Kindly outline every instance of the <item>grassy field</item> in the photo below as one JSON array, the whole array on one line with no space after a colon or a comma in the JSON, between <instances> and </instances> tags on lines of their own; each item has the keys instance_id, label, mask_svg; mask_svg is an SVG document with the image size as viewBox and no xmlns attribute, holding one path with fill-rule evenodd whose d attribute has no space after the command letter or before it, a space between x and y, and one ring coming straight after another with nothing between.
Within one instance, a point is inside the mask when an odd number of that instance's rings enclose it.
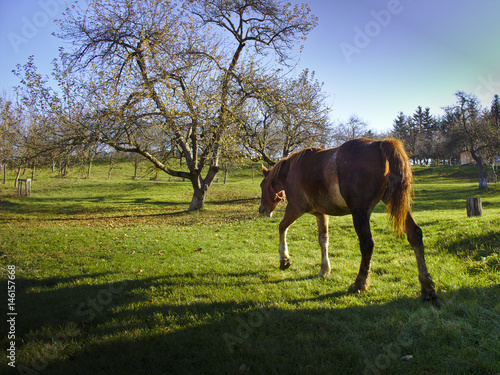
<instances>
[{"instance_id":1,"label":"grassy field","mask_svg":"<svg viewBox=\"0 0 500 375\"><path fill-rule=\"evenodd\" d=\"M500 374L500 184L490 184L486 191L478 191L474 167L416 167L414 215L424 233L428 268L435 281L440 305L434 306L420 302L415 258L407 242L392 233L383 207L378 205L372 217L372 230L376 244L369 292L361 295L346 294L358 271L360 255L350 216L330 219L330 257L333 272L327 279L318 278L320 257L315 218L307 214L290 227L288 241L293 264L287 271L279 271L277 226L283 214L284 204L270 220L257 214L260 176L252 183L250 167L230 172L228 184L216 183L211 187L204 212L185 213L192 195L190 184L163 176L152 182L144 171L139 180L131 180L133 165L126 161L115 166L111 180L107 178L107 165L97 163L89 180L76 168L65 179L43 170L33 181L31 198L16 198L11 175L6 185L0 185L0 262L2 311L7 311L9 300L7 293L9 270L15 279L15 324L5 323L11 317L4 313L2 326L0 372L9 373L9 333L15 334L15 369L10 373L33 374ZM465 199L474 196L482 198L484 214L479 218L466 218Z\"/></svg>"}]
</instances>

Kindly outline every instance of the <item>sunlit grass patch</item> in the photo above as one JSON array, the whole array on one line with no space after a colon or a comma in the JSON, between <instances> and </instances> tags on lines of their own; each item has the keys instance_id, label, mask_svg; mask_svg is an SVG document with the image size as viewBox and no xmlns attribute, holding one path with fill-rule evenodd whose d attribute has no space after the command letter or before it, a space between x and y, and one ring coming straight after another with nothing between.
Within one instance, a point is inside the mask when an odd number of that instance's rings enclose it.
<instances>
[{"instance_id":1,"label":"sunlit grass patch","mask_svg":"<svg viewBox=\"0 0 500 375\"><path fill-rule=\"evenodd\" d=\"M6 282L6 265L16 264L16 307L19 319L16 327L17 363L29 373L72 374L125 373L244 373L267 374L278 373L495 374L500 372L499 358L500 310L499 268L500 187L491 183L487 191L478 191L475 180L459 178L460 169L438 168L415 174L414 215L423 231L427 262L439 295L439 306L434 307L421 303L415 256L405 238L395 237L382 206L377 207L370 223L375 242L370 291L357 296L346 293L357 274L360 260L359 247L350 216L330 218L330 257L332 272L328 278L318 278L320 255L315 217L306 214L289 228L288 242L293 264L286 272L278 269L278 225L285 211L283 204L271 220L258 216L259 178L252 185L250 168L235 173L225 186L220 182L212 186L203 212L186 213L191 191L188 182L161 180L55 178L47 174L34 181L33 197L21 199L4 193L10 189L2 186L0 209L1 278ZM471 195L483 198L483 217L467 218L464 200ZM2 347L6 347L7 339L3 336Z\"/></svg>"}]
</instances>

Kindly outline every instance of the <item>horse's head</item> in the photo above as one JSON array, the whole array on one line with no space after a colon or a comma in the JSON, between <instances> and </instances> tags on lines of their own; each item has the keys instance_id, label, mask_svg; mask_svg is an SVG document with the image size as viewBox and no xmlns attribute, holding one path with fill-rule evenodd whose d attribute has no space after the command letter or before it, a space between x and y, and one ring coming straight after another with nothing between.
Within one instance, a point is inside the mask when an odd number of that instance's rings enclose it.
<instances>
[{"instance_id":1,"label":"horse's head","mask_svg":"<svg viewBox=\"0 0 500 375\"><path fill-rule=\"evenodd\" d=\"M273 186L273 176L269 176L271 171L262 165L262 169L264 177L263 181L261 183L261 191L262 191L260 204L259 209L259 214L264 214L268 217L271 217L273 212L276 208L280 202L284 201L286 197L284 189L276 191L276 190Z\"/></svg>"}]
</instances>

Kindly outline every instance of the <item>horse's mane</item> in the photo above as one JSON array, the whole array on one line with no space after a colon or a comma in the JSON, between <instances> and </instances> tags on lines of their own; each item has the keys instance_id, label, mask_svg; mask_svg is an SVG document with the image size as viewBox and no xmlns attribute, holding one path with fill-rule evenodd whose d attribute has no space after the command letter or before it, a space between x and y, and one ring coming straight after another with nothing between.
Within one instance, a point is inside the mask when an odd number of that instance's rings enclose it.
<instances>
[{"instance_id":1,"label":"horse's mane","mask_svg":"<svg viewBox=\"0 0 500 375\"><path fill-rule=\"evenodd\" d=\"M268 181L275 181L278 177L283 167L286 166L288 167L288 170L296 163L305 156L305 155L315 151L321 150L321 148L314 147L310 147L293 153L288 156L283 158L276 163L269 172L267 177Z\"/></svg>"}]
</instances>

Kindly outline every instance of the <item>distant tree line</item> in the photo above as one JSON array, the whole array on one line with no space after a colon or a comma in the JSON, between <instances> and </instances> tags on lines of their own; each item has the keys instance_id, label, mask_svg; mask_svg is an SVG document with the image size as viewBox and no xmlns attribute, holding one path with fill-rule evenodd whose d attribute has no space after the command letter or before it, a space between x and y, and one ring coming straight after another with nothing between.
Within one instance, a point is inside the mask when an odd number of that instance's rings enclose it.
<instances>
[{"instance_id":1,"label":"distant tree line","mask_svg":"<svg viewBox=\"0 0 500 375\"><path fill-rule=\"evenodd\" d=\"M491 170L496 181L498 159L500 155L500 131L499 127L500 115L500 100L498 95L494 96L490 107L483 108L476 96L460 91L455 94L456 104L444 108L444 115L440 116L432 115L429 108L418 106L413 115L406 115L400 112L394 121L392 131L393 136L402 140L411 159L414 164L458 164L460 160L460 152L467 151L478 167L479 182L481 187L486 187L486 179L485 166L491 166Z\"/></svg>"}]
</instances>

